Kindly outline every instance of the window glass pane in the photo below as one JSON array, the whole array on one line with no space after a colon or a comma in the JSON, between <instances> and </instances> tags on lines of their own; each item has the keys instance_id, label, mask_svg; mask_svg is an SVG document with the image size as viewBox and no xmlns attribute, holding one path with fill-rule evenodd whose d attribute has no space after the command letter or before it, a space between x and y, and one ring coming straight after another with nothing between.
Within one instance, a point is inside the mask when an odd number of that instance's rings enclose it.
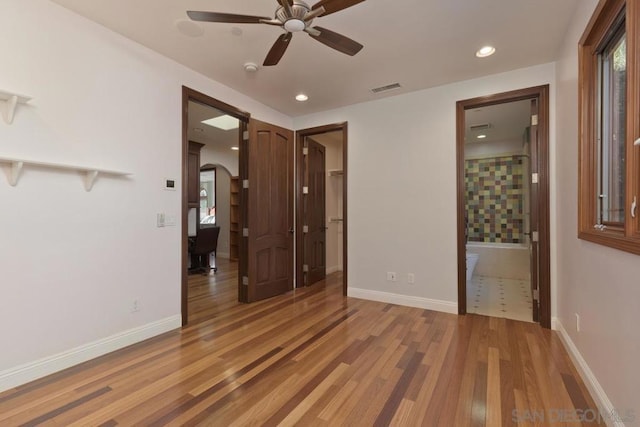
<instances>
[{"instance_id":1,"label":"window glass pane","mask_svg":"<svg viewBox=\"0 0 640 427\"><path fill-rule=\"evenodd\" d=\"M600 194L599 218L602 223L623 223L625 218L625 144L626 134L625 130L626 116L626 38L624 33L610 43L601 54L601 120L601 134L599 170Z\"/></svg>"}]
</instances>

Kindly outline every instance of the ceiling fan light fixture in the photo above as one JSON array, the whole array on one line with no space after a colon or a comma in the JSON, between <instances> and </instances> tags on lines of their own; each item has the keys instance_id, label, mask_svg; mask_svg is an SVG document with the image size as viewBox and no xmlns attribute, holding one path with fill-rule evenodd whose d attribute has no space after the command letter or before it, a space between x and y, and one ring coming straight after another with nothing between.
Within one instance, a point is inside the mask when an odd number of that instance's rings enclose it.
<instances>
[{"instance_id":1,"label":"ceiling fan light fixture","mask_svg":"<svg viewBox=\"0 0 640 427\"><path fill-rule=\"evenodd\" d=\"M284 27L286 31L291 32L298 32L303 31L306 27L306 26L305 22L299 19L289 19L284 23Z\"/></svg>"},{"instance_id":2,"label":"ceiling fan light fixture","mask_svg":"<svg viewBox=\"0 0 640 427\"><path fill-rule=\"evenodd\" d=\"M296 95L295 99L300 102L304 102L308 100L310 98L305 94L301 93L301 94Z\"/></svg>"},{"instance_id":3,"label":"ceiling fan light fixture","mask_svg":"<svg viewBox=\"0 0 640 427\"><path fill-rule=\"evenodd\" d=\"M487 57L492 55L495 53L496 49L492 46L485 46L481 48L476 52L476 57L481 58Z\"/></svg>"}]
</instances>

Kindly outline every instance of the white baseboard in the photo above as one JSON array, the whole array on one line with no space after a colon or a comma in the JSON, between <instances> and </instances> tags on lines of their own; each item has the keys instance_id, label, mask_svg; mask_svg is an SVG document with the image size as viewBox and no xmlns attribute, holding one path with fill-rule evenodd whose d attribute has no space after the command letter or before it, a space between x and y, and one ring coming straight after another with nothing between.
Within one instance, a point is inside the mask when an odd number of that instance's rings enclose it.
<instances>
[{"instance_id":1,"label":"white baseboard","mask_svg":"<svg viewBox=\"0 0 640 427\"><path fill-rule=\"evenodd\" d=\"M569 335L558 318L552 318L552 324L560 337L563 344L574 364L582 379L598 407L599 412L604 415L611 414L615 414L616 409L611 402L592 371L573 342ZM626 427L622 421L608 419L604 418L608 426L619 427Z\"/></svg>"},{"instance_id":2,"label":"white baseboard","mask_svg":"<svg viewBox=\"0 0 640 427\"><path fill-rule=\"evenodd\" d=\"M326 267L326 274L328 275L338 271L342 271L342 269L340 266L336 265L337 266Z\"/></svg>"},{"instance_id":3,"label":"white baseboard","mask_svg":"<svg viewBox=\"0 0 640 427\"><path fill-rule=\"evenodd\" d=\"M116 334L109 337L86 344L64 352L0 372L0 392L7 390L87 361L175 329L182 326L181 315L176 315Z\"/></svg>"},{"instance_id":4,"label":"white baseboard","mask_svg":"<svg viewBox=\"0 0 640 427\"><path fill-rule=\"evenodd\" d=\"M425 309L442 312L456 314L458 313L458 305L456 302L437 300L420 297L410 296L370 290L348 287L348 296L351 297L400 305Z\"/></svg>"}]
</instances>

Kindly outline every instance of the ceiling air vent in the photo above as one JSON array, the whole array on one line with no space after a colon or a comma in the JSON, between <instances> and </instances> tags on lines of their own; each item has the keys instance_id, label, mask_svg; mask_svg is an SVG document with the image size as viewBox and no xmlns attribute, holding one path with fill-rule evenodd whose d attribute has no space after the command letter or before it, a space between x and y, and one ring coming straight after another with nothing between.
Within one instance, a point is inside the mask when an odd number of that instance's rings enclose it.
<instances>
[{"instance_id":1,"label":"ceiling air vent","mask_svg":"<svg viewBox=\"0 0 640 427\"><path fill-rule=\"evenodd\" d=\"M371 92L375 93L379 93L387 91L397 89L402 87L399 83L394 83L388 85L375 88L371 89Z\"/></svg>"},{"instance_id":2,"label":"ceiling air vent","mask_svg":"<svg viewBox=\"0 0 640 427\"><path fill-rule=\"evenodd\" d=\"M483 124L471 125L470 127L470 131L481 131L490 129L493 126L489 123L485 123Z\"/></svg>"}]
</instances>

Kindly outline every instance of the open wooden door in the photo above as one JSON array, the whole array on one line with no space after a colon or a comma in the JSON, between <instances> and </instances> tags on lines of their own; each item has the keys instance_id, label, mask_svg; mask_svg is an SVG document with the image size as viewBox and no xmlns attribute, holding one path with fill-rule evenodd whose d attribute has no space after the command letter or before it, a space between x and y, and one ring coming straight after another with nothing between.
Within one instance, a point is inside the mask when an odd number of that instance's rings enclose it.
<instances>
[{"instance_id":1,"label":"open wooden door","mask_svg":"<svg viewBox=\"0 0 640 427\"><path fill-rule=\"evenodd\" d=\"M244 233L247 240L247 300L251 302L264 299L293 290L293 132L258 120L249 119L248 165L248 201L247 220Z\"/></svg>"},{"instance_id":2,"label":"open wooden door","mask_svg":"<svg viewBox=\"0 0 640 427\"><path fill-rule=\"evenodd\" d=\"M307 194L304 200L306 204L305 209L306 228L304 236L305 241L304 256L305 270L307 274L305 285L312 285L326 277L326 234L327 230L326 221L326 162L325 147L307 136L305 143L307 151L305 158L305 177L307 189Z\"/></svg>"},{"instance_id":3,"label":"open wooden door","mask_svg":"<svg viewBox=\"0 0 640 427\"><path fill-rule=\"evenodd\" d=\"M534 98L531 102L531 124L529 130L529 138L528 151L530 166L530 176L528 180L530 184L530 198L529 202L530 210L530 222L529 226L530 230L528 234L530 258L530 276L532 299L532 314L534 322L539 322L540 305L539 298L539 224L538 205L539 201L538 184L538 100Z\"/></svg>"}]
</instances>

